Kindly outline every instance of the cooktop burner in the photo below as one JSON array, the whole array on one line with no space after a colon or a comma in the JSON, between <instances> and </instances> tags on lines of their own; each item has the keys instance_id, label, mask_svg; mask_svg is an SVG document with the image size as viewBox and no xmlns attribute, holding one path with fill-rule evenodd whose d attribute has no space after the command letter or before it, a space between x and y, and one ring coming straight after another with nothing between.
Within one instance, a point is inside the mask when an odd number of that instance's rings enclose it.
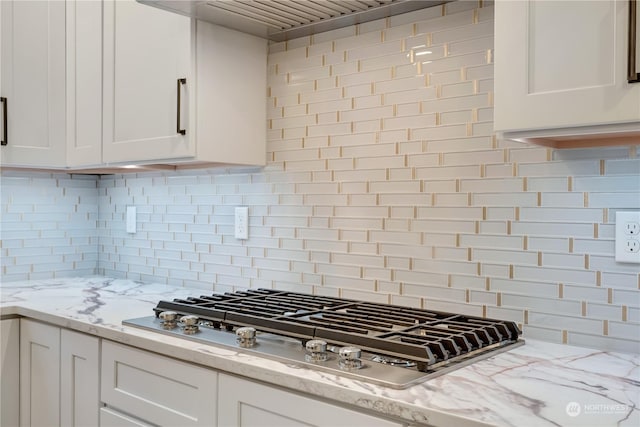
<instances>
[{"instance_id":1,"label":"cooktop burner","mask_svg":"<svg viewBox=\"0 0 640 427\"><path fill-rule=\"evenodd\" d=\"M237 292L159 302L154 309L155 316L124 321L123 324L142 328L203 342L224 345L282 360L293 361L322 370L338 371L344 375L397 388L402 388L435 375L441 374L524 343L519 337L520 331L514 322L491 319L384 304L265 289Z\"/></svg>"}]
</instances>

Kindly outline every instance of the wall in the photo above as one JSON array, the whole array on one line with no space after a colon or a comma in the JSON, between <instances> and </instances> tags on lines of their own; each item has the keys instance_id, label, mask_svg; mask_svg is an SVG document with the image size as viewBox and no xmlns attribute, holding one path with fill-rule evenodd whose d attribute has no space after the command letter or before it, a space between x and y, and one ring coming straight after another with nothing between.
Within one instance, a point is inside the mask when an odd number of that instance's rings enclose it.
<instances>
[{"instance_id":1,"label":"wall","mask_svg":"<svg viewBox=\"0 0 640 427\"><path fill-rule=\"evenodd\" d=\"M96 231L98 214L97 176L3 171L0 182L1 215L0 234L2 281L6 281L92 275L96 273L98 258L98 240Z\"/></svg>"},{"instance_id":2,"label":"wall","mask_svg":"<svg viewBox=\"0 0 640 427\"><path fill-rule=\"evenodd\" d=\"M638 265L616 264L613 257L613 223L617 209L640 209L638 146L558 151L496 139L492 132L493 51L493 7L476 8L473 2L456 2L448 5L270 46L269 65L269 132L267 168L256 170L209 170L105 176L98 180L99 274L218 291L250 287L272 287L511 319L522 325L526 337L593 347L638 352L640 348L640 277ZM233 209L241 205L250 209L250 239L241 242L233 237ZM138 207L138 234L126 234L123 215L127 204Z\"/></svg>"}]
</instances>

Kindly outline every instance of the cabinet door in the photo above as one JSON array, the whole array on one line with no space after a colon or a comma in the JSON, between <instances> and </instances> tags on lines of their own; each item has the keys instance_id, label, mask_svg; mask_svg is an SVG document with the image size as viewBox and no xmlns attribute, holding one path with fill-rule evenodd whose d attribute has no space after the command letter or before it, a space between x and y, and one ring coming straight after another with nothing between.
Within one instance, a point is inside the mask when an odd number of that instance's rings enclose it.
<instances>
[{"instance_id":1,"label":"cabinet door","mask_svg":"<svg viewBox=\"0 0 640 427\"><path fill-rule=\"evenodd\" d=\"M66 138L67 144L67 167L100 165L102 158L102 9L102 1L66 1L66 44L68 53L66 58L67 102Z\"/></svg>"},{"instance_id":2,"label":"cabinet door","mask_svg":"<svg viewBox=\"0 0 640 427\"><path fill-rule=\"evenodd\" d=\"M197 120L198 160L234 164L261 165L266 164L266 107L267 45L266 40L205 22L197 21L197 85L198 91Z\"/></svg>"},{"instance_id":3,"label":"cabinet door","mask_svg":"<svg viewBox=\"0 0 640 427\"><path fill-rule=\"evenodd\" d=\"M21 319L20 330L20 426L43 426L60 425L60 329L55 327L24 319Z\"/></svg>"},{"instance_id":4,"label":"cabinet door","mask_svg":"<svg viewBox=\"0 0 640 427\"><path fill-rule=\"evenodd\" d=\"M216 417L216 405L217 375L214 371L144 351L106 341L102 341L101 400L111 408L158 426L214 426Z\"/></svg>"},{"instance_id":5,"label":"cabinet door","mask_svg":"<svg viewBox=\"0 0 640 427\"><path fill-rule=\"evenodd\" d=\"M107 163L119 162L150 161L194 156L195 150L191 137L192 129L187 128L189 117L188 99L193 90L190 72L191 44L191 22L189 18L140 4L133 0L104 2L104 54L103 161ZM186 78L186 85L178 84L178 79ZM186 131L185 135L178 133L178 126ZM178 110L178 92L181 99L181 108ZM180 110L180 125L176 122Z\"/></svg>"},{"instance_id":6,"label":"cabinet door","mask_svg":"<svg viewBox=\"0 0 640 427\"><path fill-rule=\"evenodd\" d=\"M19 421L19 342L19 319L7 319L0 321L0 388L0 426L4 426L8 427L17 426Z\"/></svg>"},{"instance_id":7,"label":"cabinet door","mask_svg":"<svg viewBox=\"0 0 640 427\"><path fill-rule=\"evenodd\" d=\"M1 147L1 163L5 166L33 166L64 167L66 162L65 117L65 2L57 1L20 1L2 0L0 4L2 21L1 26L1 74L0 95L8 100L1 107L7 110L7 145Z\"/></svg>"},{"instance_id":8,"label":"cabinet door","mask_svg":"<svg viewBox=\"0 0 640 427\"><path fill-rule=\"evenodd\" d=\"M640 121L640 84L628 84L627 79L628 16L629 1L496 1L495 52L495 129L501 131L560 128L590 125L625 123Z\"/></svg>"},{"instance_id":9,"label":"cabinet door","mask_svg":"<svg viewBox=\"0 0 640 427\"><path fill-rule=\"evenodd\" d=\"M91 336L62 329L61 333L60 398L60 418L62 426L97 426L99 415L99 339Z\"/></svg>"},{"instance_id":10,"label":"cabinet door","mask_svg":"<svg viewBox=\"0 0 640 427\"><path fill-rule=\"evenodd\" d=\"M352 427L359 426L365 427L374 426L399 427L404 425L316 400L286 391L234 377L220 374L219 377L218 426L254 427L269 426L289 427L300 426L348 426Z\"/></svg>"}]
</instances>

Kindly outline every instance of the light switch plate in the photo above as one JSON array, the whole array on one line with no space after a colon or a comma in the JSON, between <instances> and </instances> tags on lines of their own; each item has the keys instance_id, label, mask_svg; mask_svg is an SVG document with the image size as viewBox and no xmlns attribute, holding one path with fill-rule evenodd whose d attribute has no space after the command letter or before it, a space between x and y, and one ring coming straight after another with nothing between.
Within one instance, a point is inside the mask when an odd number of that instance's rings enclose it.
<instances>
[{"instance_id":1,"label":"light switch plate","mask_svg":"<svg viewBox=\"0 0 640 427\"><path fill-rule=\"evenodd\" d=\"M634 263L640 263L640 211L616 211L615 236L615 258L616 262Z\"/></svg>"},{"instance_id":2,"label":"light switch plate","mask_svg":"<svg viewBox=\"0 0 640 427\"><path fill-rule=\"evenodd\" d=\"M127 233L136 233L136 224L136 207L134 206L127 206L126 211L126 229Z\"/></svg>"},{"instance_id":3,"label":"light switch plate","mask_svg":"<svg viewBox=\"0 0 640 427\"><path fill-rule=\"evenodd\" d=\"M248 239L248 207L235 207L235 230L234 234L236 239Z\"/></svg>"}]
</instances>

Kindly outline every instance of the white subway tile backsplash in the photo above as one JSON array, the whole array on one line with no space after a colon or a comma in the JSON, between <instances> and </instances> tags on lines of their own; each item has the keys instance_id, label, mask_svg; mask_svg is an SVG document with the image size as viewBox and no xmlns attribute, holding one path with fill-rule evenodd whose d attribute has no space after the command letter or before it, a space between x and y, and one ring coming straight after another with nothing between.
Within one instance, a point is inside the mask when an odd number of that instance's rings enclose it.
<instances>
[{"instance_id":1,"label":"white subway tile backsplash","mask_svg":"<svg viewBox=\"0 0 640 427\"><path fill-rule=\"evenodd\" d=\"M602 272L602 286L631 290L638 289L640 286L640 277L638 273L634 274L635 273L624 273Z\"/></svg>"},{"instance_id":2,"label":"white subway tile backsplash","mask_svg":"<svg viewBox=\"0 0 640 427\"><path fill-rule=\"evenodd\" d=\"M608 299L608 290L605 288L594 286L584 286L565 284L563 287L563 297L568 299L599 303L606 303Z\"/></svg>"},{"instance_id":3,"label":"white subway tile backsplash","mask_svg":"<svg viewBox=\"0 0 640 427\"><path fill-rule=\"evenodd\" d=\"M490 213L496 210L498 210L501 208L488 208L487 213L488 221L482 221L478 222L477 231L481 234L508 234L508 227L509 223L507 221L499 220L495 221L490 219ZM506 211L510 211L510 209L505 209Z\"/></svg>"},{"instance_id":4,"label":"white subway tile backsplash","mask_svg":"<svg viewBox=\"0 0 640 427\"><path fill-rule=\"evenodd\" d=\"M638 193L638 189L640 184L636 176L626 176L607 176L585 177L576 177L573 181L573 185L574 191L586 191L595 193L608 192L621 192Z\"/></svg>"},{"instance_id":5,"label":"white subway tile backsplash","mask_svg":"<svg viewBox=\"0 0 640 427\"><path fill-rule=\"evenodd\" d=\"M477 52L485 52L494 47L494 37L482 37L478 38L448 43L447 46L447 50L450 55L457 55L470 53Z\"/></svg>"},{"instance_id":6,"label":"white subway tile backsplash","mask_svg":"<svg viewBox=\"0 0 640 427\"><path fill-rule=\"evenodd\" d=\"M440 180L448 178L473 178L481 176L481 169L479 165L468 165L464 166L448 166L444 167L440 166L436 167L422 167L416 168L416 176L418 179L433 180Z\"/></svg>"},{"instance_id":7,"label":"white subway tile backsplash","mask_svg":"<svg viewBox=\"0 0 640 427\"><path fill-rule=\"evenodd\" d=\"M640 341L636 339L632 340L609 337L598 334L584 334L576 332L568 332L567 344L572 345L594 348L597 348L609 351L626 352L636 354L640 351Z\"/></svg>"},{"instance_id":8,"label":"white subway tile backsplash","mask_svg":"<svg viewBox=\"0 0 640 427\"><path fill-rule=\"evenodd\" d=\"M363 72L355 72L351 74L342 75L337 77L338 84L341 86L346 86L359 85L365 83L373 83L377 81L381 81L388 80L392 78L392 68L390 67L386 69L380 69Z\"/></svg>"},{"instance_id":9,"label":"white subway tile backsplash","mask_svg":"<svg viewBox=\"0 0 640 427\"><path fill-rule=\"evenodd\" d=\"M536 220L547 221L576 222L580 223L582 222L595 223L603 221L603 209L554 208L540 207L522 207L520 210L520 219L524 221ZM528 193L532 194L536 193Z\"/></svg>"},{"instance_id":10,"label":"white subway tile backsplash","mask_svg":"<svg viewBox=\"0 0 640 427\"><path fill-rule=\"evenodd\" d=\"M501 263L512 264L518 264L519 266L534 265L538 265L538 253L533 252L510 250L486 249L477 248L472 250L471 260L483 263L487 262L499 264Z\"/></svg>"},{"instance_id":11,"label":"white subway tile backsplash","mask_svg":"<svg viewBox=\"0 0 640 427\"><path fill-rule=\"evenodd\" d=\"M446 29L432 33L432 41L435 45L442 43L448 43L457 41L473 39L491 36L493 35L493 21L491 20L455 28Z\"/></svg>"},{"instance_id":12,"label":"white subway tile backsplash","mask_svg":"<svg viewBox=\"0 0 640 427\"><path fill-rule=\"evenodd\" d=\"M517 221L512 224L511 231L513 235L535 235L541 237L554 237L561 236L579 238L577 237L588 238L594 237L594 228L593 224L562 222L545 222L523 221Z\"/></svg>"},{"instance_id":13,"label":"white subway tile backsplash","mask_svg":"<svg viewBox=\"0 0 640 427\"><path fill-rule=\"evenodd\" d=\"M474 82L470 81L465 82L446 84L442 85L440 89L440 96L444 98L449 97L466 96L473 95L475 92Z\"/></svg>"},{"instance_id":14,"label":"white subway tile backsplash","mask_svg":"<svg viewBox=\"0 0 640 427\"><path fill-rule=\"evenodd\" d=\"M430 61L429 60L422 62L422 69L424 73L435 73L453 70L458 70L466 66L477 66L486 64L490 61L486 52L482 52L478 53L472 53L447 57ZM463 95L470 95L470 93L466 93Z\"/></svg>"},{"instance_id":15,"label":"white subway tile backsplash","mask_svg":"<svg viewBox=\"0 0 640 427\"><path fill-rule=\"evenodd\" d=\"M512 193L504 192L502 193L476 193L472 195L472 205L477 206L484 206L488 207L503 206L503 207L520 206L521 213L528 207L537 206L538 202L536 193L526 192Z\"/></svg>"},{"instance_id":16,"label":"white subway tile backsplash","mask_svg":"<svg viewBox=\"0 0 640 427\"><path fill-rule=\"evenodd\" d=\"M460 246L464 247L483 248L495 248L517 250L523 250L523 238L518 236L503 236L472 234L461 234L459 240Z\"/></svg>"},{"instance_id":17,"label":"white subway tile backsplash","mask_svg":"<svg viewBox=\"0 0 640 427\"><path fill-rule=\"evenodd\" d=\"M567 283L575 283L587 285L595 285L597 280L595 271L591 271L582 269L572 269L544 267L537 267L521 265L513 265L513 278L520 280L532 280L560 282Z\"/></svg>"},{"instance_id":18,"label":"white subway tile backsplash","mask_svg":"<svg viewBox=\"0 0 640 427\"><path fill-rule=\"evenodd\" d=\"M584 255L569 254L547 253L543 253L541 259L541 265L546 266L552 266L574 268L584 268L585 264L585 259Z\"/></svg>"},{"instance_id":19,"label":"white subway tile backsplash","mask_svg":"<svg viewBox=\"0 0 640 427\"><path fill-rule=\"evenodd\" d=\"M528 296L546 298L557 298L559 293L559 288L558 284L535 281L531 281L515 280L503 278L491 279L490 285L490 289L494 291L499 291L514 295L518 294Z\"/></svg>"},{"instance_id":20,"label":"white subway tile backsplash","mask_svg":"<svg viewBox=\"0 0 640 427\"><path fill-rule=\"evenodd\" d=\"M428 114L430 115L416 116L393 117L383 118L383 126L385 130L400 129L406 129L410 128L418 123L422 126L436 126L436 114Z\"/></svg>"},{"instance_id":21,"label":"white subway tile backsplash","mask_svg":"<svg viewBox=\"0 0 640 427\"><path fill-rule=\"evenodd\" d=\"M507 178L491 179L484 178L480 179L460 179L460 191L465 192L481 193L486 192L494 193L501 192L515 192L524 190L524 184L522 178Z\"/></svg>"},{"instance_id":22,"label":"white subway tile backsplash","mask_svg":"<svg viewBox=\"0 0 640 427\"><path fill-rule=\"evenodd\" d=\"M477 5L470 2L461 2L464 3L472 3L470 4L457 5L447 10L445 5L445 15L441 17L433 17L423 22L418 22L417 25L417 33L430 33L438 31L445 30L452 28L461 27L473 23L474 15L474 9Z\"/></svg>"},{"instance_id":23,"label":"white subway tile backsplash","mask_svg":"<svg viewBox=\"0 0 640 427\"><path fill-rule=\"evenodd\" d=\"M434 87L417 87L413 89L406 90L398 89L401 87L407 85L410 81L415 82L415 79L400 79L404 81L400 84L396 84L397 80L394 80L380 83L375 85L375 93L380 93L384 94L384 103L387 105L414 103L418 103L424 101L435 100L437 97L437 89ZM423 110L419 103L417 109L418 108L421 112Z\"/></svg>"},{"instance_id":24,"label":"white subway tile backsplash","mask_svg":"<svg viewBox=\"0 0 640 427\"><path fill-rule=\"evenodd\" d=\"M591 175L600 176L600 161L584 160L560 162L559 161L540 163L519 164L518 169L518 176L548 177L553 176L578 176ZM529 151L525 156L530 155ZM512 155L511 159L514 160Z\"/></svg>"},{"instance_id":25,"label":"white subway tile backsplash","mask_svg":"<svg viewBox=\"0 0 640 427\"><path fill-rule=\"evenodd\" d=\"M268 86L268 164L265 168L184 170L96 176L2 171L2 222L2 281L96 274L217 291L264 287L355 298L514 320L523 325L525 337L562 341L605 348L638 349L633 329L640 321L640 279L637 269L613 259L613 219L617 210L639 208L637 146L559 151L493 137L493 64L488 63L493 45L493 8L476 1L452 3L356 26L270 45ZM250 207L250 239L241 242L233 237L233 210L237 205ZM139 232L128 236L123 223L126 205L138 206ZM426 48L432 54L415 55ZM411 64L412 59L431 63Z\"/></svg>"},{"instance_id":26,"label":"white subway tile backsplash","mask_svg":"<svg viewBox=\"0 0 640 427\"><path fill-rule=\"evenodd\" d=\"M624 290L614 289L613 292L612 304L622 304L629 307L640 308L640 297L638 294L637 290Z\"/></svg>"},{"instance_id":27,"label":"white subway tile backsplash","mask_svg":"<svg viewBox=\"0 0 640 427\"><path fill-rule=\"evenodd\" d=\"M435 19L443 15L444 9L439 6L434 7L422 9L412 13L402 14L390 17L389 19L391 28L388 31L395 28L400 29L404 29L407 25L405 24L412 24L418 21L421 21Z\"/></svg>"},{"instance_id":28,"label":"white subway tile backsplash","mask_svg":"<svg viewBox=\"0 0 640 427\"><path fill-rule=\"evenodd\" d=\"M589 264L591 269L602 271L616 271L620 273L625 273L638 274L638 267L636 264L628 263L616 263L613 254L602 255L594 254L589 257Z\"/></svg>"},{"instance_id":29,"label":"white subway tile backsplash","mask_svg":"<svg viewBox=\"0 0 640 427\"><path fill-rule=\"evenodd\" d=\"M502 306L513 308L527 308L531 310L539 311L544 313L559 314L564 314L568 316L580 316L582 308L581 309L582 304L578 301L549 298L544 298L536 296L532 296L518 295L505 292L501 296Z\"/></svg>"},{"instance_id":30,"label":"white subway tile backsplash","mask_svg":"<svg viewBox=\"0 0 640 427\"><path fill-rule=\"evenodd\" d=\"M577 253L588 254L608 254L613 253L614 249L614 243L612 240L596 239L573 239L573 252Z\"/></svg>"},{"instance_id":31,"label":"white subway tile backsplash","mask_svg":"<svg viewBox=\"0 0 640 427\"><path fill-rule=\"evenodd\" d=\"M586 315L590 318L606 320L622 320L622 309L618 306L614 306L610 304L606 304L591 302L586 303Z\"/></svg>"},{"instance_id":32,"label":"white subway tile backsplash","mask_svg":"<svg viewBox=\"0 0 640 427\"><path fill-rule=\"evenodd\" d=\"M473 110L463 110L461 111L457 111L441 113L439 117L440 119L440 123L444 125L453 124L463 123L467 123L473 121Z\"/></svg>"},{"instance_id":33,"label":"white subway tile backsplash","mask_svg":"<svg viewBox=\"0 0 640 427\"><path fill-rule=\"evenodd\" d=\"M608 324L608 336L613 337L636 341L636 342L640 341L640 336L639 330L640 324L636 323L623 322L617 321L609 321ZM640 342L638 344L638 348L640 348Z\"/></svg>"},{"instance_id":34,"label":"white subway tile backsplash","mask_svg":"<svg viewBox=\"0 0 640 427\"><path fill-rule=\"evenodd\" d=\"M640 209L640 191L635 192L621 192L617 193L611 192L595 192L589 193L589 206L596 208L606 208L614 206L618 208Z\"/></svg>"},{"instance_id":35,"label":"white subway tile backsplash","mask_svg":"<svg viewBox=\"0 0 640 427\"><path fill-rule=\"evenodd\" d=\"M594 334L598 334L602 332L603 326L603 322L600 320L590 319L552 314L541 312L529 311L528 324L536 326L549 328L561 324L563 328L578 332Z\"/></svg>"},{"instance_id":36,"label":"white subway tile backsplash","mask_svg":"<svg viewBox=\"0 0 640 427\"><path fill-rule=\"evenodd\" d=\"M605 160L605 175L616 175L620 174L625 175L632 175L631 178L636 177L640 172L640 159L613 159L609 160Z\"/></svg>"},{"instance_id":37,"label":"white subway tile backsplash","mask_svg":"<svg viewBox=\"0 0 640 427\"><path fill-rule=\"evenodd\" d=\"M378 181L376 182L371 182L369 186L369 191L376 193L420 193L420 181Z\"/></svg>"},{"instance_id":38,"label":"white subway tile backsplash","mask_svg":"<svg viewBox=\"0 0 640 427\"><path fill-rule=\"evenodd\" d=\"M553 150L553 160L567 160L590 159L619 158L624 158L629 156L629 148L626 146L615 146L613 147L599 147L582 149L584 148L577 148L558 150Z\"/></svg>"},{"instance_id":39,"label":"white subway tile backsplash","mask_svg":"<svg viewBox=\"0 0 640 427\"><path fill-rule=\"evenodd\" d=\"M435 193L433 196L433 206L468 206L468 195L464 193Z\"/></svg>"}]
</instances>

